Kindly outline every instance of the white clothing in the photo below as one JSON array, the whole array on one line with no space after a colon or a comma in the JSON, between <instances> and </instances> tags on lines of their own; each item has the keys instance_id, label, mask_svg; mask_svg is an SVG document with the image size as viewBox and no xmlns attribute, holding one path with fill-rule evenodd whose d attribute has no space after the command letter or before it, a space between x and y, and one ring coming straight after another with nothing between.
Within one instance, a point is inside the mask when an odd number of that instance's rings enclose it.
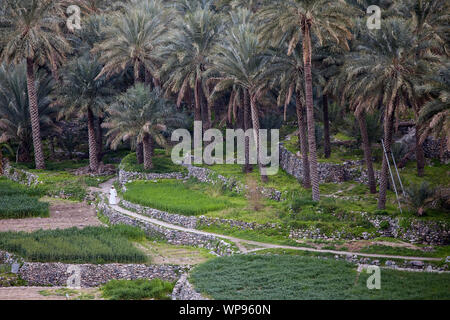
<instances>
[{"instance_id":1,"label":"white clothing","mask_svg":"<svg viewBox=\"0 0 450 320\"><path fill-rule=\"evenodd\" d=\"M118 204L117 191L115 189L111 188L110 193L109 199L109 203L112 205L116 205Z\"/></svg>"}]
</instances>

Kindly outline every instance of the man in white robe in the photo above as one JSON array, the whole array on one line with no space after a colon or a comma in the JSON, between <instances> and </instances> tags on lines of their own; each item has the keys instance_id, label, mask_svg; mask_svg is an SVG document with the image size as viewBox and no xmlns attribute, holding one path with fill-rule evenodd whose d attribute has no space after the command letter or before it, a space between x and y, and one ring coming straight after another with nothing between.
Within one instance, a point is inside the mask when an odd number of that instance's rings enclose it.
<instances>
[{"instance_id":1,"label":"man in white robe","mask_svg":"<svg viewBox=\"0 0 450 320\"><path fill-rule=\"evenodd\" d=\"M113 185L110 190L109 203L112 205L117 205L118 203L117 192Z\"/></svg>"}]
</instances>

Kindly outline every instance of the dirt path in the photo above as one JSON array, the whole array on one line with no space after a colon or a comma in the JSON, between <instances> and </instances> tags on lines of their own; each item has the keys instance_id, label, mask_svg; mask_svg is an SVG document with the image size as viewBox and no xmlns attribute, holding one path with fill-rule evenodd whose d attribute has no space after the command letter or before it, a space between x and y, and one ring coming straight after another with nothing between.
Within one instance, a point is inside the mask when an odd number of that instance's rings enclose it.
<instances>
[{"instance_id":1,"label":"dirt path","mask_svg":"<svg viewBox=\"0 0 450 320\"><path fill-rule=\"evenodd\" d=\"M99 290L96 288L83 288L78 290L74 290L68 289L64 287L0 287L0 300L69 300L76 299L79 297L84 297L84 299L100 299L99 294Z\"/></svg>"},{"instance_id":2,"label":"dirt path","mask_svg":"<svg viewBox=\"0 0 450 320\"><path fill-rule=\"evenodd\" d=\"M244 253L249 252L253 252L265 249L284 249L304 251L320 253L325 253L339 255L354 255L363 257L395 259L411 260L430 261L440 261L440 258L416 257L395 255L375 254L333 250L328 250L312 248L281 245L252 241L224 235L187 228L180 226L171 224L135 213L125 209L117 205L111 205L112 208L121 213L142 221L148 222L170 229L193 233L196 234L213 236L233 242L239 247L242 247L243 243L258 247L256 249L248 250ZM112 179L100 185L101 192L108 196L110 187L114 183L115 179Z\"/></svg>"},{"instance_id":3,"label":"dirt path","mask_svg":"<svg viewBox=\"0 0 450 320\"><path fill-rule=\"evenodd\" d=\"M65 229L73 227L83 228L87 226L99 226L103 224L98 219L95 209L85 203L81 203L64 200L46 198L43 200L50 203L50 217L44 218L39 217L22 219L9 219L1 220L0 225L0 232L11 231L21 231L30 232L42 229Z\"/></svg>"}]
</instances>

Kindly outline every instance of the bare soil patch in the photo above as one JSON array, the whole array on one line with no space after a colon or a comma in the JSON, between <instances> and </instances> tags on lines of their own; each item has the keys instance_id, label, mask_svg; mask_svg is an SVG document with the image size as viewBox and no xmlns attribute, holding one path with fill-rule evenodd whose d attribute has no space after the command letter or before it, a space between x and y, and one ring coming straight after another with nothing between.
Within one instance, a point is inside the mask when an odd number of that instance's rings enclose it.
<instances>
[{"instance_id":1,"label":"bare soil patch","mask_svg":"<svg viewBox=\"0 0 450 320\"><path fill-rule=\"evenodd\" d=\"M95 299L100 299L100 294L97 288L85 288L77 290L73 290L60 287L9 287L1 288L0 286L0 300L67 300L86 299L90 300Z\"/></svg>"}]
</instances>

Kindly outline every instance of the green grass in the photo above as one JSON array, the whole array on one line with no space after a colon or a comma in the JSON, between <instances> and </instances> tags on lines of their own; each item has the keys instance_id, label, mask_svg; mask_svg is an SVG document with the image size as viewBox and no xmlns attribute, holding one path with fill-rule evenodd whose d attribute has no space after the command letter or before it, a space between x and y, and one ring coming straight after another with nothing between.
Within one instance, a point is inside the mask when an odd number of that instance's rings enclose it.
<instances>
[{"instance_id":1,"label":"green grass","mask_svg":"<svg viewBox=\"0 0 450 320\"><path fill-rule=\"evenodd\" d=\"M42 196L42 190L35 188L28 188L17 183L7 180L4 178L0 178L0 219L16 219L32 217L49 217L49 204L45 202L39 201L39 196Z\"/></svg>"},{"instance_id":2,"label":"green grass","mask_svg":"<svg viewBox=\"0 0 450 320\"><path fill-rule=\"evenodd\" d=\"M151 158L154 166L151 170L145 170L143 164L138 164L137 162L136 153L131 153L124 157L121 163L121 167L126 171L136 172L155 173L167 173L178 172L187 173L187 169L184 167L173 163L171 159L170 154L166 154L165 150L155 149L155 155Z\"/></svg>"},{"instance_id":3,"label":"green grass","mask_svg":"<svg viewBox=\"0 0 450 320\"><path fill-rule=\"evenodd\" d=\"M224 177L234 179L239 182L246 184L247 182L247 178L251 178L258 182L258 183L266 188L273 188L280 191L292 191L297 189L301 187L301 186L297 179L290 175L280 168L276 175L270 175L267 183L263 184L261 183L259 171L257 167L258 166L254 166L253 171L247 175L242 172L242 165L234 164L229 164L219 165L197 165L209 169L215 173L224 176Z\"/></svg>"},{"instance_id":4,"label":"green grass","mask_svg":"<svg viewBox=\"0 0 450 320\"><path fill-rule=\"evenodd\" d=\"M123 225L117 225L109 228L103 227L87 227L81 230L76 228L61 230L41 230L30 233L20 232L4 232L0 233L0 249L22 256L26 261L49 262L84 263L107 263L111 262L124 263L142 263L147 261L146 257L143 253L133 246L132 241L137 241L145 237L144 230Z\"/></svg>"},{"instance_id":5,"label":"green grass","mask_svg":"<svg viewBox=\"0 0 450 320\"><path fill-rule=\"evenodd\" d=\"M111 280L101 287L102 297L111 300L146 300L148 299L165 300L171 299L169 295L173 292L174 283L165 281L158 279L149 280L145 279L140 279L136 280Z\"/></svg>"},{"instance_id":6,"label":"green grass","mask_svg":"<svg viewBox=\"0 0 450 320\"><path fill-rule=\"evenodd\" d=\"M234 205L227 197L218 195L214 197L203 192L205 190L196 190L185 183L175 180L168 179L155 182L151 181L138 181L130 183L126 185L127 190L124 194L124 199L128 201L164 211L187 215L200 215L212 211L221 210Z\"/></svg>"},{"instance_id":7,"label":"green grass","mask_svg":"<svg viewBox=\"0 0 450 320\"><path fill-rule=\"evenodd\" d=\"M420 257L433 257L444 258L450 255L450 245L444 246L436 246L433 251L427 252L420 250L416 250L408 248L400 247L395 247L383 245L375 244L377 245L371 245L361 249L360 252L367 253L379 253L393 255L411 256Z\"/></svg>"},{"instance_id":8,"label":"green grass","mask_svg":"<svg viewBox=\"0 0 450 320\"><path fill-rule=\"evenodd\" d=\"M15 196L0 196L1 207L0 208L0 219L18 219L32 217L49 217L49 203L39 201L39 199L35 197L31 197L24 195L17 195Z\"/></svg>"},{"instance_id":9,"label":"green grass","mask_svg":"<svg viewBox=\"0 0 450 320\"><path fill-rule=\"evenodd\" d=\"M66 160L68 161L46 163L48 169L44 170L31 169L27 167L34 167L30 164L14 164L14 167L20 169L24 169L37 175L39 184L34 187L21 186L28 193L41 195L60 196L74 200L81 201L86 197L88 188L91 187L97 187L102 183L113 177L114 176L101 176L97 177L85 176L77 176L66 170L86 166L85 161L78 164L73 160Z\"/></svg>"},{"instance_id":10,"label":"green grass","mask_svg":"<svg viewBox=\"0 0 450 320\"><path fill-rule=\"evenodd\" d=\"M43 196L44 192L40 188L36 187L27 187L18 183L11 181L4 177L0 177L0 197L5 196L12 196L22 194L22 195L33 196Z\"/></svg>"},{"instance_id":11,"label":"green grass","mask_svg":"<svg viewBox=\"0 0 450 320\"><path fill-rule=\"evenodd\" d=\"M304 299L385 299L389 300L404 299L450 299L450 274L444 274L405 272L381 269L381 290L369 290L366 286L366 281L370 275L363 271L357 278L356 266L344 261L337 261L333 259L319 259L314 257L281 255L234 255L236 256L218 258L197 266L193 271L190 279L198 291L215 299L232 300L247 300L252 299L259 300Z\"/></svg>"}]
</instances>

